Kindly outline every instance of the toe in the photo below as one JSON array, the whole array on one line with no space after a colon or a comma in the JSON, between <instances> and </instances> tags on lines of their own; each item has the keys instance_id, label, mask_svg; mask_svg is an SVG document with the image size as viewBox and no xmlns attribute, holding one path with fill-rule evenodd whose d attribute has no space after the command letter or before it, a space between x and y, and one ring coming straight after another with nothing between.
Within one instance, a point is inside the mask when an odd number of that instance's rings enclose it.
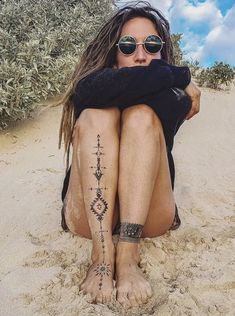
<instances>
[{"instance_id":1,"label":"toe","mask_svg":"<svg viewBox=\"0 0 235 316\"><path fill-rule=\"evenodd\" d=\"M102 303L105 304L107 303L107 296L105 295L103 295L102 299Z\"/></svg>"},{"instance_id":2,"label":"toe","mask_svg":"<svg viewBox=\"0 0 235 316\"><path fill-rule=\"evenodd\" d=\"M84 287L84 283L82 283L79 285L79 289L80 291L84 290L85 286Z\"/></svg>"},{"instance_id":3,"label":"toe","mask_svg":"<svg viewBox=\"0 0 235 316\"><path fill-rule=\"evenodd\" d=\"M86 298L87 302L91 304L92 303L94 302L94 298L89 292L86 296Z\"/></svg>"},{"instance_id":4,"label":"toe","mask_svg":"<svg viewBox=\"0 0 235 316\"><path fill-rule=\"evenodd\" d=\"M142 301L144 304L147 303L148 299L147 293L144 291L142 291L141 295L140 293Z\"/></svg>"},{"instance_id":5,"label":"toe","mask_svg":"<svg viewBox=\"0 0 235 316\"><path fill-rule=\"evenodd\" d=\"M138 306L138 304L136 300L135 295L132 293L128 293L128 299L130 303L131 306L134 307Z\"/></svg>"},{"instance_id":6,"label":"toe","mask_svg":"<svg viewBox=\"0 0 235 316\"><path fill-rule=\"evenodd\" d=\"M103 304L106 304L110 302L111 300L111 296L109 295L103 295Z\"/></svg>"},{"instance_id":7,"label":"toe","mask_svg":"<svg viewBox=\"0 0 235 316\"><path fill-rule=\"evenodd\" d=\"M127 308L131 307L130 304L130 303L127 297L127 293L123 292L124 293L118 293L117 297L117 301L124 307Z\"/></svg>"},{"instance_id":8,"label":"toe","mask_svg":"<svg viewBox=\"0 0 235 316\"><path fill-rule=\"evenodd\" d=\"M103 295L101 294L97 294L95 300L97 303L103 303Z\"/></svg>"},{"instance_id":9,"label":"toe","mask_svg":"<svg viewBox=\"0 0 235 316\"><path fill-rule=\"evenodd\" d=\"M85 294L84 292L84 288L83 290L79 285L79 294Z\"/></svg>"},{"instance_id":10,"label":"toe","mask_svg":"<svg viewBox=\"0 0 235 316\"><path fill-rule=\"evenodd\" d=\"M150 285L148 285L146 289L146 293L148 297L148 298L152 297L153 293L152 289Z\"/></svg>"},{"instance_id":11,"label":"toe","mask_svg":"<svg viewBox=\"0 0 235 316\"><path fill-rule=\"evenodd\" d=\"M137 301L138 305L142 305L143 304L141 295L139 295L141 294L135 291L132 293L135 295L136 303Z\"/></svg>"}]
</instances>

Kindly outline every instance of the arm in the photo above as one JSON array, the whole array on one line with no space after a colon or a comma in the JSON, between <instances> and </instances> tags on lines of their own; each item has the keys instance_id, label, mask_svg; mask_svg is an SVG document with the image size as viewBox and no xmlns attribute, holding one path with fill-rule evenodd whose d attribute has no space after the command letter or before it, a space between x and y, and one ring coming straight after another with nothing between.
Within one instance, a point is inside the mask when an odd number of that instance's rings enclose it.
<instances>
[{"instance_id":1,"label":"arm","mask_svg":"<svg viewBox=\"0 0 235 316\"><path fill-rule=\"evenodd\" d=\"M144 66L124 67L119 69L109 68L105 68L92 73L80 81L77 86L73 98L75 108L79 109L88 107L97 108L102 108L115 106L124 108L134 104L138 104L144 97L150 94L159 92L170 87L177 87L184 89L189 83L191 79L190 72L188 67L180 67L169 65L165 61L157 59L153 59L148 66Z\"/></svg>"}]
</instances>

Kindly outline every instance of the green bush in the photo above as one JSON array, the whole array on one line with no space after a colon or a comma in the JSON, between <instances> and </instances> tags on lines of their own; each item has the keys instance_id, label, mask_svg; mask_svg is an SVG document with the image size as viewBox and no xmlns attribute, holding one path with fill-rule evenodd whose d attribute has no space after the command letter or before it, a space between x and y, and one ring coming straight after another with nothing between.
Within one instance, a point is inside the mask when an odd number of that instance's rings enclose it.
<instances>
[{"instance_id":1,"label":"green bush","mask_svg":"<svg viewBox=\"0 0 235 316\"><path fill-rule=\"evenodd\" d=\"M183 52L180 47L180 45L183 34L179 33L177 34L173 34L172 33L171 38L173 45L174 52L175 64L177 65L181 65L183 58Z\"/></svg>"},{"instance_id":2,"label":"green bush","mask_svg":"<svg viewBox=\"0 0 235 316\"><path fill-rule=\"evenodd\" d=\"M69 0L65 1L61 0L43 0L39 1L33 0L6 0L0 2L0 59L1 63L0 72L0 92L1 96L0 105L0 128L8 127L9 122L30 117L36 105L40 101L45 100L48 96L60 93L64 91L75 65L79 60L80 53L91 39L100 27L106 20L115 8L112 4L112 0L103 0L100 6L99 1L89 0Z\"/></svg>"},{"instance_id":3,"label":"green bush","mask_svg":"<svg viewBox=\"0 0 235 316\"><path fill-rule=\"evenodd\" d=\"M215 62L213 66L210 68L202 69L198 74L196 78L199 85L200 86L204 86L215 89L221 88L223 86L229 86L232 82L234 78L234 71L232 67L228 64L221 62Z\"/></svg>"},{"instance_id":4,"label":"green bush","mask_svg":"<svg viewBox=\"0 0 235 316\"><path fill-rule=\"evenodd\" d=\"M186 66L188 66L190 69L192 76L195 77L200 69L200 64L198 60L195 60L191 59L189 60L183 60L181 63L181 65Z\"/></svg>"}]
</instances>

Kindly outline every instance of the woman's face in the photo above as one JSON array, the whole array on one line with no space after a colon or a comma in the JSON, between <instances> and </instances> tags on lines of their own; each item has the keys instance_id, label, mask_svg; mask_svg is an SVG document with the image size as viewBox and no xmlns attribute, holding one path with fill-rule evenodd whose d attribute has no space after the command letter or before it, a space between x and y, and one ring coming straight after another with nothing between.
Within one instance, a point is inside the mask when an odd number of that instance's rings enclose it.
<instances>
[{"instance_id":1,"label":"woman's face","mask_svg":"<svg viewBox=\"0 0 235 316\"><path fill-rule=\"evenodd\" d=\"M120 37L127 35L131 35L135 37L138 42L143 42L147 36L152 35L159 35L152 21L146 18L142 17L136 17L126 22L123 26L122 31ZM155 54L150 54L145 51L143 45L137 45L137 49L133 54L128 56L122 54L118 49L117 52L116 64L114 68L130 67L135 66L148 66L152 59L161 59L161 55L160 51Z\"/></svg>"}]
</instances>

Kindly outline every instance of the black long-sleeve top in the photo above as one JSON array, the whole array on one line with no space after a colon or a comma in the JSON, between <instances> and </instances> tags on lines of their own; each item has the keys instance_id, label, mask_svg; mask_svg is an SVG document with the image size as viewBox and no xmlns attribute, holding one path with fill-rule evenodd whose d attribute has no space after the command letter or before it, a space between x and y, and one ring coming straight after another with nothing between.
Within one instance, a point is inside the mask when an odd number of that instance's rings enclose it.
<instances>
[{"instance_id":1,"label":"black long-sleeve top","mask_svg":"<svg viewBox=\"0 0 235 316\"><path fill-rule=\"evenodd\" d=\"M118 69L110 68L106 68L93 72L78 83L73 96L73 101L75 108L75 116L78 117L81 111L85 108L97 108L118 107L123 109L129 106L146 102L150 96L156 96L163 91L175 87L183 89L188 85L191 79L190 71L188 67L179 67L171 65L160 59L153 59L148 66L143 66L125 67Z\"/></svg>"},{"instance_id":2,"label":"black long-sleeve top","mask_svg":"<svg viewBox=\"0 0 235 316\"><path fill-rule=\"evenodd\" d=\"M78 84L72 97L75 117L78 118L83 109L90 108L100 108L117 107L121 110L133 105L140 104L148 104L155 112L161 121L166 142L171 177L172 187L174 189L174 182L175 174L174 163L171 151L173 147L174 136L185 119L186 115L190 110L191 106L191 100L183 91L189 83L191 79L190 71L188 67L181 67L170 65L163 60L153 59L148 66L143 66L125 67L118 69L108 67L94 72L82 79ZM64 198L67 190L71 167L65 177L62 193L62 201Z\"/></svg>"}]
</instances>

